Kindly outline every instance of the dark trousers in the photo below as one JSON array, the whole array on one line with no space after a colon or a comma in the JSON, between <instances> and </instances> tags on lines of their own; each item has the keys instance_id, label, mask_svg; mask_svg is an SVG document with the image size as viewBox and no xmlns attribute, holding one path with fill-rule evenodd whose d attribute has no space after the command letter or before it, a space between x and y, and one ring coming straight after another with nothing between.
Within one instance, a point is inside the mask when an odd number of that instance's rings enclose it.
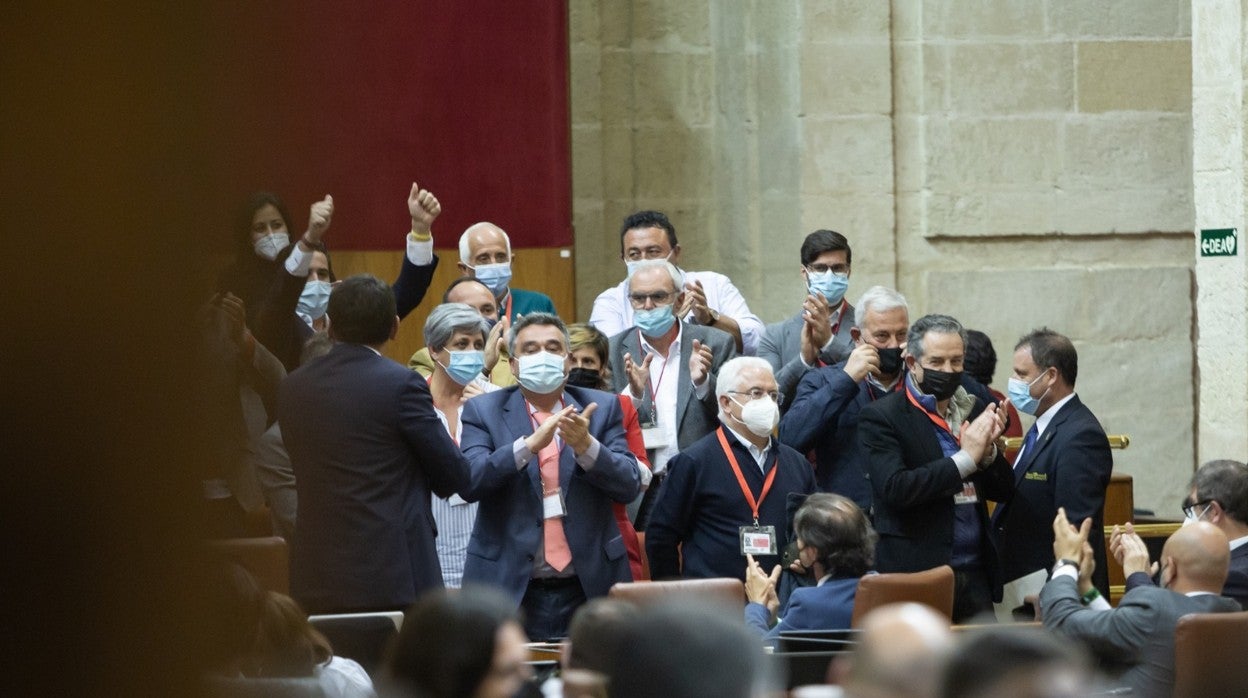
<instances>
[{"instance_id":1,"label":"dark trousers","mask_svg":"<svg viewBox=\"0 0 1248 698\"><path fill-rule=\"evenodd\" d=\"M666 476L666 472L654 476L647 490L639 496L635 512L631 512L635 531L644 532L648 524L651 512L659 494L662 483Z\"/></svg>"},{"instance_id":2,"label":"dark trousers","mask_svg":"<svg viewBox=\"0 0 1248 698\"><path fill-rule=\"evenodd\" d=\"M524 630L531 641L557 641L567 637L570 619L577 608L586 602L587 598L578 577L567 578L531 579L521 603L524 619Z\"/></svg>"},{"instance_id":3,"label":"dark trousers","mask_svg":"<svg viewBox=\"0 0 1248 698\"><path fill-rule=\"evenodd\" d=\"M986 570L980 567L954 569L955 581L953 623L960 624L973 622L980 623L991 623L996 621L993 614L992 591ZM977 617L986 613L985 617Z\"/></svg>"}]
</instances>

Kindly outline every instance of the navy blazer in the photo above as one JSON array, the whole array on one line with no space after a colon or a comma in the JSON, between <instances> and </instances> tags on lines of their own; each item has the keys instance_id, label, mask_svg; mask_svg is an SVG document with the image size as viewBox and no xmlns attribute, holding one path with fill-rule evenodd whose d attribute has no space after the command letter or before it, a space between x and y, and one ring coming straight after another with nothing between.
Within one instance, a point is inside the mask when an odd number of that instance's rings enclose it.
<instances>
[{"instance_id":1,"label":"navy blazer","mask_svg":"<svg viewBox=\"0 0 1248 698\"><path fill-rule=\"evenodd\" d=\"M430 510L430 490L444 497L466 488L469 478L468 464L436 415L425 379L363 345L338 343L329 353L292 372L279 389L278 415L298 486L297 524L291 551L291 592L309 613L407 608L423 590L443 586L434 540L437 531Z\"/></svg>"},{"instance_id":2,"label":"navy blazer","mask_svg":"<svg viewBox=\"0 0 1248 698\"><path fill-rule=\"evenodd\" d=\"M1103 519L1105 495L1112 471L1112 457L1105 432L1094 415L1075 395L1056 413L1035 445L1022 453L1014 468L1015 489L1012 497L1001 504L993 519L1001 547L1004 580L1012 580L1040 569L1050 569L1054 563L1052 523L1058 507L1064 507L1069 520L1076 525L1090 517L1094 522L1089 537L1095 553L1095 569L1093 583L1107 599L1109 590Z\"/></svg>"},{"instance_id":3,"label":"navy blazer","mask_svg":"<svg viewBox=\"0 0 1248 698\"><path fill-rule=\"evenodd\" d=\"M533 573L535 554L543 541L542 487L538 453L517 470L513 443L535 431L526 401L518 386L514 386L474 397L463 404L461 446L471 465L471 483L461 494L465 500L481 502L467 552L463 583L484 583L500 588L519 605ZM599 405L590 418L590 430L601 446L593 468L586 469L577 464L572 448L565 446L560 453L560 484L566 500L565 534L572 554L572 564L588 598L605 595L613 583L632 581L625 548L614 514L612 502L630 503L640 490L638 464L627 445L618 396L601 391L565 386L563 400L582 409L591 402Z\"/></svg>"},{"instance_id":4,"label":"navy blazer","mask_svg":"<svg viewBox=\"0 0 1248 698\"><path fill-rule=\"evenodd\" d=\"M830 579L820 586L801 587L793 590L786 606L780 610L778 624L768 629L769 612L765 606L755 603L748 603L745 609L745 618L748 625L770 643L778 638L782 632L801 630L838 630L850 628L859 577Z\"/></svg>"},{"instance_id":5,"label":"navy blazer","mask_svg":"<svg viewBox=\"0 0 1248 698\"><path fill-rule=\"evenodd\" d=\"M740 552L739 527L752 524L753 515L719 442L716 430L672 458L668 465L669 473L658 495L646 533L646 545L652 579L732 577L744 580L747 559ZM771 490L760 506L760 524L776 526L778 551L788 544L788 498L791 493L806 495L816 491L812 467L802 455L774 439L765 464L769 471L778 453L779 469ZM765 476L748 450L731 433L725 433L727 439L755 498L761 493ZM780 562L779 556L754 556L767 571Z\"/></svg>"},{"instance_id":6,"label":"navy blazer","mask_svg":"<svg viewBox=\"0 0 1248 698\"><path fill-rule=\"evenodd\" d=\"M866 458L867 475L872 485L875 528L880 535L876 550L876 569L881 572L916 572L951 563L953 547L955 512L954 495L963 489L962 479L952 458L944 456L932 423L926 413L910 403L903 388L868 405L860 412L859 435ZM992 583L994 599L999 599L1002 583L995 544L990 530L985 499L1002 501L1010 496L1013 487L1011 466L999 452L992 465L972 476L979 500L976 506L982 529L980 557ZM968 418L972 421L984 410L985 402L978 398Z\"/></svg>"}]
</instances>

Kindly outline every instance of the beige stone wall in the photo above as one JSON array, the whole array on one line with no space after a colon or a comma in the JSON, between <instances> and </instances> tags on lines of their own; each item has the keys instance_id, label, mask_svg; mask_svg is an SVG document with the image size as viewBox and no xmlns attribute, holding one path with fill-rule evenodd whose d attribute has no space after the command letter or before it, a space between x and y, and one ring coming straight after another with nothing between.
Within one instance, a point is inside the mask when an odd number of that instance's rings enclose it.
<instances>
[{"instance_id":1,"label":"beige stone wall","mask_svg":"<svg viewBox=\"0 0 1248 698\"><path fill-rule=\"evenodd\" d=\"M1079 392L1112 432L1131 434L1135 446L1116 455L1116 467L1135 476L1138 505L1172 511L1194 462L1191 56L1189 5L1175 0L894 0L729 1L644 0L605 3L571 0L573 164L579 318L586 318L595 293L623 277L616 226L625 214L642 206L667 210L680 230L686 268L714 268L730 275L768 323L793 313L803 290L797 272L800 240L813 229L826 226L847 234L856 251L850 299L875 283L894 285L911 299L912 315L945 311L994 336L1000 358L996 383L1005 386L1013 341L1030 328L1045 324L1071 335L1082 354Z\"/></svg>"}]
</instances>

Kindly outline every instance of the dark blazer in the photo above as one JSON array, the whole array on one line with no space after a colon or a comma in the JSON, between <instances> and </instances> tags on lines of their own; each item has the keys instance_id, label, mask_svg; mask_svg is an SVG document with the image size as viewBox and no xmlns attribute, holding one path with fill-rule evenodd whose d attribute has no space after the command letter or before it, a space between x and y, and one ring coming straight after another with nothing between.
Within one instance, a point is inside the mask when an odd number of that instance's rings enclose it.
<instances>
[{"instance_id":1,"label":"dark blazer","mask_svg":"<svg viewBox=\"0 0 1248 698\"><path fill-rule=\"evenodd\" d=\"M954 536L955 507L953 497L964 487L953 458L944 456L932 423L924 412L910 403L903 388L862 408L859 423L860 442L866 456L866 472L872 486L875 528L880 535L876 550L876 569L881 572L915 572L951 563ZM976 506L982 526L980 555L993 587L994 599L1000 599L1001 580L996 548L990 532L985 499L1001 501L1011 495L1012 485L1010 465L999 452L992 465L972 476L979 500ZM985 402L978 398L969 418L972 422L984 410Z\"/></svg>"},{"instance_id":2,"label":"dark blazer","mask_svg":"<svg viewBox=\"0 0 1248 698\"><path fill-rule=\"evenodd\" d=\"M782 411L787 411L792 405L799 382L810 369L802 362L800 355L802 326L806 323L800 310L797 314L781 322L767 325L758 347L757 355L771 363L779 389L786 396L780 407ZM845 308L840 317L837 329L830 346L819 352L818 360L829 366L846 360L854 347L850 331L854 325L854 307L845 303Z\"/></svg>"},{"instance_id":3,"label":"dark blazer","mask_svg":"<svg viewBox=\"0 0 1248 698\"><path fill-rule=\"evenodd\" d=\"M1161 698L1171 694L1174 681L1174 636L1179 617L1193 613L1222 613L1240 611L1238 604L1232 600L1213 595L1188 596L1153 586L1137 588L1125 594L1114 609L1107 611L1086 608L1082 605L1074 577L1062 576L1051 580L1041 589L1040 599L1044 628L1084 642L1102 662L1102 666L1114 679L1113 684L1132 688L1136 696Z\"/></svg>"},{"instance_id":4,"label":"dark blazer","mask_svg":"<svg viewBox=\"0 0 1248 698\"><path fill-rule=\"evenodd\" d=\"M474 397L463 404L461 446L471 465L471 484L460 494L467 500L481 502L467 552L463 582L488 584L500 588L519 605L533 573L535 554L542 542L543 520L540 464L536 453L520 470L515 465L514 442L533 433L534 429L525 399L518 385ZM600 391L566 386L563 400L582 408L592 402L599 405L590 420L590 430L601 446L593 468L586 469L577 464L572 448L565 446L560 455L560 482L566 501L565 533L572 556L572 564L588 598L605 595L613 583L632 581L625 546L615 519L612 502L630 502L641 489L636 458L629 452L618 396Z\"/></svg>"},{"instance_id":5,"label":"dark blazer","mask_svg":"<svg viewBox=\"0 0 1248 698\"><path fill-rule=\"evenodd\" d=\"M679 373L673 375L677 381L677 422L678 448L684 449L715 429L718 424L715 391L716 373L724 363L737 355L734 338L719 329L685 323L682 328ZM624 354L629 353L635 362L644 359L637 328L633 327L612 337L609 346L609 357L614 391L619 392L628 387L628 378L624 363ZM714 355L708 379L706 395L701 401L694 399L694 389L689 376L689 362L692 352L692 344L695 339L710 347ZM652 410L651 397L648 392L637 406L638 412L643 419ZM653 459L653 451L647 453ZM674 379L670 373L668 379Z\"/></svg>"},{"instance_id":6,"label":"dark blazer","mask_svg":"<svg viewBox=\"0 0 1248 698\"><path fill-rule=\"evenodd\" d=\"M816 481L820 491L837 493L852 499L865 511L870 512L872 503L871 486L865 475L865 456L859 444L858 431L859 413L863 407L884 394L864 381L857 383L843 370L844 361L835 365L808 371L801 379L791 408L783 417L779 426L779 439L801 453L807 453L813 449L816 457Z\"/></svg>"},{"instance_id":7,"label":"dark blazer","mask_svg":"<svg viewBox=\"0 0 1248 698\"><path fill-rule=\"evenodd\" d=\"M434 541L436 530L430 510L430 490L445 498L469 485L469 466L435 414L426 380L363 345L339 343L328 353L290 374L279 390L278 414L298 485L298 516L291 556L291 594L312 613L406 608L425 589L443 586Z\"/></svg>"},{"instance_id":8,"label":"dark blazer","mask_svg":"<svg viewBox=\"0 0 1248 698\"><path fill-rule=\"evenodd\" d=\"M1055 414L1036 444L1021 455L1021 461L1014 466L1014 492L1012 497L1001 504L993 519L1001 547L1004 579L1009 581L1040 569L1050 569L1055 561L1053 554L1053 521L1058 507L1064 507L1069 520L1077 525L1086 518L1093 518L1093 525L1089 538L1095 552L1095 570L1093 582L1107 599L1109 590L1103 521L1105 495L1112 469L1112 457L1105 432L1093 414L1075 395Z\"/></svg>"},{"instance_id":9,"label":"dark blazer","mask_svg":"<svg viewBox=\"0 0 1248 698\"><path fill-rule=\"evenodd\" d=\"M668 474L660 491L646 533L646 546L652 579L730 577L744 580L746 561L740 551L739 528L752 523L753 516L714 431L673 457L668 464ZM787 524L787 500L790 493L809 494L816 490L812 467L802 455L773 439L765 464L770 470L778 452L780 469L769 493L760 506L760 524L776 526L778 550L783 550L788 543ZM725 433L754 497L760 495L766 477L744 445L730 433ZM759 563L767 571L780 562L779 556L755 556Z\"/></svg>"},{"instance_id":10,"label":"dark blazer","mask_svg":"<svg viewBox=\"0 0 1248 698\"><path fill-rule=\"evenodd\" d=\"M765 606L755 603L748 603L745 609L745 618L748 626L769 641L778 639L782 632L798 630L838 630L850 628L859 577L830 579L822 585L798 588L793 591L786 606L780 610L778 624L768 629L769 613Z\"/></svg>"},{"instance_id":11,"label":"dark blazer","mask_svg":"<svg viewBox=\"0 0 1248 698\"><path fill-rule=\"evenodd\" d=\"M404 252L399 276L393 284L392 288L396 301L396 313L400 320L404 318L421 303L430 285L439 262L438 256L434 255L430 264L418 266L412 263Z\"/></svg>"}]
</instances>

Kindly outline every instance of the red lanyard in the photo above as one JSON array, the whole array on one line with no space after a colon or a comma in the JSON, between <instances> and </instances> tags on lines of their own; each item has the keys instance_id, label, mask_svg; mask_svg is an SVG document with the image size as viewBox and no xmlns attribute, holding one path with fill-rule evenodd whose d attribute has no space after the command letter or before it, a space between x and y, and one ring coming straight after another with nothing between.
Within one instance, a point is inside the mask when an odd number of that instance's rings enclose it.
<instances>
[{"instance_id":1,"label":"red lanyard","mask_svg":"<svg viewBox=\"0 0 1248 698\"><path fill-rule=\"evenodd\" d=\"M512 297L509 289L507 297L505 301L503 311L499 319L506 318L511 319L510 317L512 305Z\"/></svg>"},{"instance_id":2,"label":"red lanyard","mask_svg":"<svg viewBox=\"0 0 1248 698\"><path fill-rule=\"evenodd\" d=\"M761 493L756 501L745 479L726 437L724 428L720 427L716 432L720 443L726 457L733 470L746 501L750 507L753 515L754 525L758 527L759 519L759 511L761 504L768 494L774 482L778 469L778 454L771 470L767 475Z\"/></svg>"},{"instance_id":3,"label":"red lanyard","mask_svg":"<svg viewBox=\"0 0 1248 698\"><path fill-rule=\"evenodd\" d=\"M954 435L946 420L933 412L930 412L922 406L907 387L905 392L908 399L913 405L921 411L937 426L944 430L960 445L960 435Z\"/></svg>"},{"instance_id":4,"label":"red lanyard","mask_svg":"<svg viewBox=\"0 0 1248 698\"><path fill-rule=\"evenodd\" d=\"M847 301L843 299L838 314L837 322L831 326L831 335L835 337L844 318L845 309L847 305Z\"/></svg>"},{"instance_id":5,"label":"red lanyard","mask_svg":"<svg viewBox=\"0 0 1248 698\"><path fill-rule=\"evenodd\" d=\"M648 387L650 390L652 403L656 405L655 409L657 410L657 394L670 362L670 357L664 355L664 366L661 371L657 382L650 380L648 382ZM644 351L643 338L639 329L638 334L639 345ZM669 345L669 353L671 348Z\"/></svg>"}]
</instances>

